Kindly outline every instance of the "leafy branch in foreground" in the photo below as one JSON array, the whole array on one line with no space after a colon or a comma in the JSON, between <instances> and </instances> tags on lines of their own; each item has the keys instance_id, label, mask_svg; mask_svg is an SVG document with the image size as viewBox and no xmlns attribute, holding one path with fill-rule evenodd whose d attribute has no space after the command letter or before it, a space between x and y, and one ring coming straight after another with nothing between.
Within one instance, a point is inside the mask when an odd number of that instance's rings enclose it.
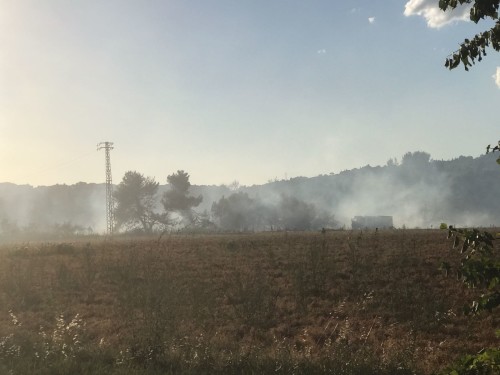
<instances>
[{"instance_id":1,"label":"leafy branch in foreground","mask_svg":"<svg viewBox=\"0 0 500 375\"><path fill-rule=\"evenodd\" d=\"M448 368L445 373L449 375L494 375L499 373L500 369L500 349L489 349L483 350L475 355L467 355L461 358L454 369Z\"/></svg>"},{"instance_id":2,"label":"leafy branch in foreground","mask_svg":"<svg viewBox=\"0 0 500 375\"><path fill-rule=\"evenodd\" d=\"M458 5L469 4L473 3L470 12L470 20L476 23L480 21L488 18L496 21L494 26L489 30L480 33L476 35L471 39L466 39L461 44L459 49L446 59L445 66L451 70L462 64L467 72L476 60L481 61L483 56L486 56L486 47L491 47L496 51L500 51L500 21L498 12L500 0L439 0L439 6L443 11L454 10Z\"/></svg>"},{"instance_id":3,"label":"leafy branch in foreground","mask_svg":"<svg viewBox=\"0 0 500 375\"><path fill-rule=\"evenodd\" d=\"M477 313L484 310L491 311L500 305L500 262L495 255L495 250L493 244L494 238L492 234L486 231L480 231L477 229L458 229L450 226L448 230L448 238L453 238L453 248L459 248L462 255L460 266L457 272L458 275L467 286L471 288L479 288L485 291L477 300L473 301L472 306L465 309L467 313Z\"/></svg>"},{"instance_id":4,"label":"leafy branch in foreground","mask_svg":"<svg viewBox=\"0 0 500 375\"><path fill-rule=\"evenodd\" d=\"M496 146L492 148L490 143L486 148L486 154L493 152L500 151L500 140L497 145L498 146ZM500 157L496 160L499 165L500 163Z\"/></svg>"},{"instance_id":5,"label":"leafy branch in foreground","mask_svg":"<svg viewBox=\"0 0 500 375\"><path fill-rule=\"evenodd\" d=\"M476 314L482 311L492 312L494 308L500 306L500 262L494 248L494 236L489 232L476 229L458 229L451 226L448 229L448 238L453 240L453 247L460 250L462 257L457 274L468 287L483 289L484 293L479 298L472 302L472 306L466 306L464 310L468 314ZM450 375L492 375L500 373L500 347L483 349L477 354L463 356L458 362L444 370L443 374ZM448 264L443 267L447 272L450 268ZM500 329L496 333L500 338Z\"/></svg>"},{"instance_id":6,"label":"leafy branch in foreground","mask_svg":"<svg viewBox=\"0 0 500 375\"><path fill-rule=\"evenodd\" d=\"M468 314L476 314L483 311L491 312L500 305L500 258L494 246L494 236L489 232L476 229L459 229L449 226L448 231L448 238L453 240L453 248L459 248L462 257L457 274L469 288L480 288L485 292L463 310ZM487 375L500 374L500 347L483 349L477 354L464 356L451 367L446 368L443 374L452 375ZM500 151L500 140L497 146L492 148L489 144L486 149L486 153ZM442 268L448 273L451 267L446 263ZM500 339L500 330L496 330L496 334ZM496 162L500 164L500 157ZM497 9L499 1L496 1Z\"/></svg>"}]
</instances>

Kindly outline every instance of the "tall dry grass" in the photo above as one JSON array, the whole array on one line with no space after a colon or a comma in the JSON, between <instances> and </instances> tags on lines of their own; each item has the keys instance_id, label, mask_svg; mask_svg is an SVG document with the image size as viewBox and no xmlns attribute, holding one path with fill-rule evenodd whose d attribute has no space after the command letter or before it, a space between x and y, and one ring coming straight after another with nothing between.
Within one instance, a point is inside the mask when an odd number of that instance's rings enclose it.
<instances>
[{"instance_id":1,"label":"tall dry grass","mask_svg":"<svg viewBox=\"0 0 500 375\"><path fill-rule=\"evenodd\" d=\"M180 373L385 374L431 374L463 354L476 351L495 342L490 326L498 325L498 316L471 318L461 315L461 308L469 299L471 292L438 269L440 261L455 262L444 234L438 231L397 230L393 231L344 231L320 233L275 233L208 235L177 235L139 239L120 238L110 241L18 244L0 248L0 373L67 374L73 373L106 374Z\"/></svg>"}]
</instances>

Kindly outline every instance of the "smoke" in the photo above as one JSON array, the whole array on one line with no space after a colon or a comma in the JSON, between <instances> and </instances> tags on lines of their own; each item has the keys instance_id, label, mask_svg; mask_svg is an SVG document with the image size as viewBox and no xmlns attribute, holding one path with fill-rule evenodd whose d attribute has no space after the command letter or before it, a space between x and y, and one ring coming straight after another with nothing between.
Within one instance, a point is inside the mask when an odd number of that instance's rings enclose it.
<instances>
[{"instance_id":1,"label":"smoke","mask_svg":"<svg viewBox=\"0 0 500 375\"><path fill-rule=\"evenodd\" d=\"M248 188L245 191L269 205L277 205L282 193L311 204L333 216L340 226L350 227L352 218L356 216L392 216L395 227L437 228L442 221L459 226L490 226L500 221L500 205L491 186L497 186L500 181L500 171L493 155L485 155L478 158L462 157L449 161L440 161L432 160L430 154L423 152L410 152L403 156L400 163L390 160L386 166L368 166L336 174L324 175L311 178L302 177L280 181L261 186Z\"/></svg>"},{"instance_id":2,"label":"smoke","mask_svg":"<svg viewBox=\"0 0 500 375\"><path fill-rule=\"evenodd\" d=\"M377 216L382 215L393 216L395 226L420 227L426 228L434 225L436 221L440 220L436 208L449 200L451 192L447 175L436 170L435 165L430 163L415 165L404 165L397 167L373 168L367 167L357 173L350 183L350 187L343 196L337 208L338 217L347 225L351 218L355 216Z\"/></svg>"},{"instance_id":3,"label":"smoke","mask_svg":"<svg viewBox=\"0 0 500 375\"><path fill-rule=\"evenodd\" d=\"M105 185L80 183L73 185L62 185L34 187L27 185L16 185L4 182L0 187L0 220L2 220L2 231L4 235L8 232L24 233L26 234L56 231L60 229L84 232L101 232L105 230Z\"/></svg>"},{"instance_id":4,"label":"smoke","mask_svg":"<svg viewBox=\"0 0 500 375\"><path fill-rule=\"evenodd\" d=\"M448 161L432 160L429 154L422 152L411 152L404 155L400 162L391 160L384 166L368 166L336 174L322 175L310 178L298 177L250 187L234 185L232 189L226 186L190 186L191 195L203 195L203 200L197 209L206 224L210 220L223 229L232 230L317 229L323 227L351 227L351 219L357 216L392 216L395 227L437 228L441 222L457 226L490 226L500 223L500 202L497 198L494 187L500 184L500 171L495 160L498 155L490 154L476 158L462 157ZM57 185L48 187L37 187L0 183L0 235L18 231L48 231L56 229L86 229L90 227L94 233L102 233L106 230L105 188L104 184ZM161 194L168 186L161 186L158 195L158 208Z\"/></svg>"}]
</instances>

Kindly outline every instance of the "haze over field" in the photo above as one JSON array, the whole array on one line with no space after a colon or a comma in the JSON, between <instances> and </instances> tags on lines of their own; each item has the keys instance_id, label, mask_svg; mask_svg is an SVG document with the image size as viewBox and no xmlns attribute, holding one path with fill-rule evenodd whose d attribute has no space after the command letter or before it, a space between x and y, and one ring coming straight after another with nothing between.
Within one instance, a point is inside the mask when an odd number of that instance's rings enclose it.
<instances>
[{"instance_id":1,"label":"haze over field","mask_svg":"<svg viewBox=\"0 0 500 375\"><path fill-rule=\"evenodd\" d=\"M194 208L197 221L168 226L169 230L186 227L190 230L209 231L318 230L322 228L351 228L351 218L360 215L374 216L383 215L393 216L395 227L405 227L436 228L443 222L459 226L491 226L500 224L500 204L495 187L500 184L500 168L495 161L498 155L490 154L478 158L461 157L448 161L432 160L426 152L407 153L399 160L392 159L383 167L368 166L335 174L277 180L263 185L242 186L237 184L228 185L192 185L189 190L189 196L202 198L200 205L198 198ZM23 233L53 233L62 234L103 232L105 228L105 185L80 183L73 185L59 185L36 188L24 185L0 184L0 237L19 236ZM153 199L155 203L154 212L162 212L162 195L172 187L163 185ZM120 230L143 230L140 224Z\"/></svg>"},{"instance_id":2,"label":"haze over field","mask_svg":"<svg viewBox=\"0 0 500 375\"><path fill-rule=\"evenodd\" d=\"M446 15L437 9L435 0L394 1L352 0L348 1L178 0L167 1L97 0L74 1L0 0L0 161L0 181L34 185L74 184L78 182L97 183L104 182L104 156L94 148L101 141L113 141L112 162L114 181L118 182L127 170L137 170L165 184L166 175L180 168L190 172L193 185L216 185L237 180L243 185L262 184L269 180L326 174L367 165L385 165L388 159L402 156L409 150L425 149L435 160L450 159L459 155L479 155L486 144L497 140L497 108L499 96L498 56L491 54L468 73L460 69L449 73L443 66L445 58L465 39L489 25L464 22L467 8ZM480 136L472 137L472 131L480 129Z\"/></svg>"}]
</instances>

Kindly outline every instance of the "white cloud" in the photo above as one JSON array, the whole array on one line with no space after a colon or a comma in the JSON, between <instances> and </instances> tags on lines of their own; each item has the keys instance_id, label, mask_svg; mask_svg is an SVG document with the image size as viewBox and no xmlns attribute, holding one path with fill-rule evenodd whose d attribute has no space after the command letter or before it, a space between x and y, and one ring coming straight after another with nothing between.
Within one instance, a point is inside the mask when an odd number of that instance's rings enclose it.
<instances>
[{"instance_id":1,"label":"white cloud","mask_svg":"<svg viewBox=\"0 0 500 375\"><path fill-rule=\"evenodd\" d=\"M326 49L321 49L316 52L321 55L322 54L326 54L327 50L326 52Z\"/></svg>"},{"instance_id":2,"label":"white cloud","mask_svg":"<svg viewBox=\"0 0 500 375\"><path fill-rule=\"evenodd\" d=\"M409 0L406 4L404 14L406 16L418 15L423 17L427 20L427 25L431 28L438 28L455 21L464 21L469 19L469 16L471 5L466 5L458 6L453 10L448 10L445 12L440 9L436 0Z\"/></svg>"},{"instance_id":3,"label":"white cloud","mask_svg":"<svg viewBox=\"0 0 500 375\"><path fill-rule=\"evenodd\" d=\"M496 73L491 77L494 79L495 83L500 90L500 67L497 67Z\"/></svg>"},{"instance_id":4,"label":"white cloud","mask_svg":"<svg viewBox=\"0 0 500 375\"><path fill-rule=\"evenodd\" d=\"M368 20L370 24L373 24L375 21L375 17L369 17Z\"/></svg>"}]
</instances>

